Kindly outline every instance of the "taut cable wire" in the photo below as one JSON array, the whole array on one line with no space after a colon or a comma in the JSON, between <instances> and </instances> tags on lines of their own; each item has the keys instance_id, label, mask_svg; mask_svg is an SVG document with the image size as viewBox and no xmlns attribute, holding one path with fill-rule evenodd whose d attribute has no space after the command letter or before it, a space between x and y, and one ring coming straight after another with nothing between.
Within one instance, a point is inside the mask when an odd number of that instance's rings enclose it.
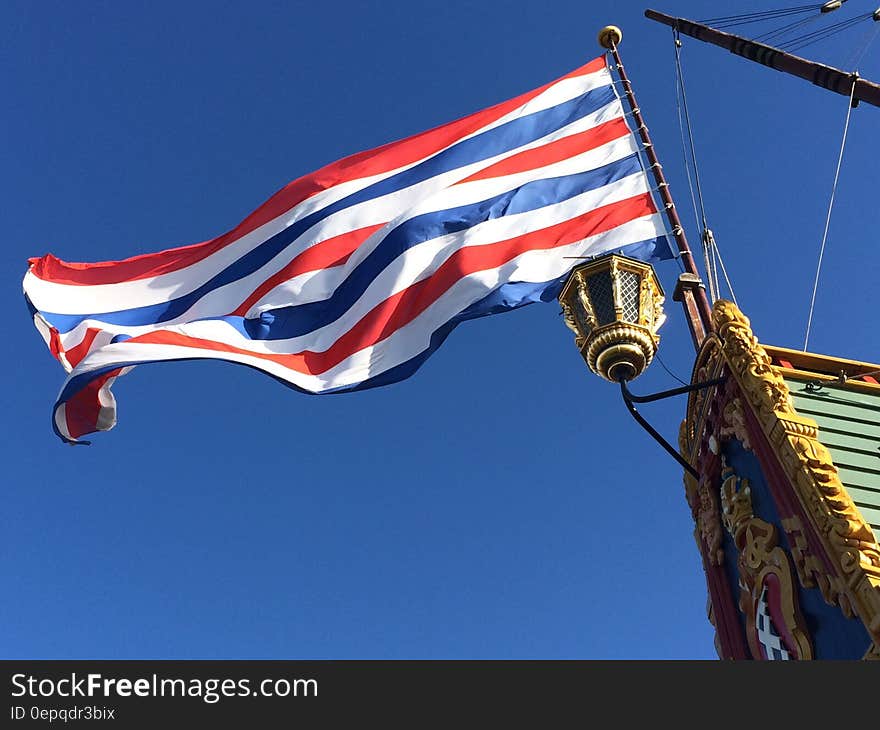
<instances>
[{"instance_id":1,"label":"taut cable wire","mask_svg":"<svg viewBox=\"0 0 880 730\"><path fill-rule=\"evenodd\" d=\"M685 165L685 169L697 226L702 228L701 238L709 297L712 302L721 297L718 271L720 267L734 303L736 299L730 279L724 266L720 251L708 223L700 180L693 133L687 101L681 56L681 45L680 34L673 27L676 81L676 99L682 149ZM696 188L696 196L690 172L691 163L694 170L693 178ZM688 148L690 152L690 163L688 157ZM687 134L687 143L684 141Z\"/></svg>"},{"instance_id":2,"label":"taut cable wire","mask_svg":"<svg viewBox=\"0 0 880 730\"><path fill-rule=\"evenodd\" d=\"M713 240L713 248L719 264L732 299L735 305L739 306L729 277L725 267L717 245Z\"/></svg>"},{"instance_id":3,"label":"taut cable wire","mask_svg":"<svg viewBox=\"0 0 880 730\"><path fill-rule=\"evenodd\" d=\"M805 336L803 351L807 351L814 309L824 252L826 245L830 222L844 151L853 105L853 100L858 74L854 72L852 76L852 85L847 112L831 194L819 254L815 278L813 287Z\"/></svg>"},{"instance_id":4,"label":"taut cable wire","mask_svg":"<svg viewBox=\"0 0 880 730\"><path fill-rule=\"evenodd\" d=\"M857 44L852 55L845 66L857 70L865 54L880 32L880 8L871 15L874 22L874 27L866 32L863 36L860 43Z\"/></svg>"},{"instance_id":5,"label":"taut cable wire","mask_svg":"<svg viewBox=\"0 0 880 730\"><path fill-rule=\"evenodd\" d=\"M685 163L685 169L696 221L699 228L702 224L702 232L708 230L704 203L700 181L692 130L689 114L680 55L682 45L678 31L673 29L676 77L676 96L682 147ZM710 304L717 300L718 294L712 273L712 264L704 233L701 237L701 241ZM685 134L682 124L682 109L687 130L687 136L694 173L693 178L696 189L696 199L694 193L694 186L692 182L685 143Z\"/></svg>"},{"instance_id":6,"label":"taut cable wire","mask_svg":"<svg viewBox=\"0 0 880 730\"><path fill-rule=\"evenodd\" d=\"M700 226L700 220L697 203L690 171L690 164L688 159L685 141L686 132L685 134L683 115L681 105L681 94L679 68L677 60L678 46L681 42L673 32L674 40L676 47L675 51L676 55L675 76L676 104L680 133L680 141L687 181L691 199L695 225L698 229Z\"/></svg>"},{"instance_id":7,"label":"taut cable wire","mask_svg":"<svg viewBox=\"0 0 880 730\"><path fill-rule=\"evenodd\" d=\"M720 262L720 253L708 223L700 180L693 133L687 101L681 56L681 40L678 32L673 28L673 35L675 51L676 81L676 96L682 147L685 160L685 168L697 225L702 228L701 238L709 297L712 302L720 298L720 288L718 278L718 262ZM697 194L695 199L685 143L685 131L682 125L682 106L684 112L691 163L694 169L694 178Z\"/></svg>"},{"instance_id":8,"label":"taut cable wire","mask_svg":"<svg viewBox=\"0 0 880 730\"><path fill-rule=\"evenodd\" d=\"M707 19L701 22L720 28L737 26L790 16L815 12L821 10L823 3L780 9L754 12L737 15L719 17Z\"/></svg>"},{"instance_id":9,"label":"taut cable wire","mask_svg":"<svg viewBox=\"0 0 880 730\"><path fill-rule=\"evenodd\" d=\"M800 36L779 44L778 48L792 52L800 50L812 44L826 39L846 30L863 21L871 18L871 13L866 13L840 22L822 29Z\"/></svg>"},{"instance_id":10,"label":"taut cable wire","mask_svg":"<svg viewBox=\"0 0 880 730\"><path fill-rule=\"evenodd\" d=\"M699 205L701 221L704 228L707 227L704 202L697 163L692 129L690 120L681 62L681 43L678 33L674 29L675 50L676 66L684 113L692 162L694 167L694 177Z\"/></svg>"}]
</instances>

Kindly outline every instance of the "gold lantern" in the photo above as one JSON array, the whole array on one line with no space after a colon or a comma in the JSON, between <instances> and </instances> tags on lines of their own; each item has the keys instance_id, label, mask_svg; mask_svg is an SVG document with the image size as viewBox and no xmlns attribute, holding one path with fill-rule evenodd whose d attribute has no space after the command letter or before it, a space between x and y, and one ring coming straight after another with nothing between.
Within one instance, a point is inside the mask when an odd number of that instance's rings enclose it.
<instances>
[{"instance_id":1,"label":"gold lantern","mask_svg":"<svg viewBox=\"0 0 880 730\"><path fill-rule=\"evenodd\" d=\"M652 265L616 254L610 254L576 267L572 272L559 297L566 324L576 335L575 342L590 370L611 382L631 381L642 373L652 360L659 342L657 331L665 320L662 310L663 292Z\"/></svg>"}]
</instances>

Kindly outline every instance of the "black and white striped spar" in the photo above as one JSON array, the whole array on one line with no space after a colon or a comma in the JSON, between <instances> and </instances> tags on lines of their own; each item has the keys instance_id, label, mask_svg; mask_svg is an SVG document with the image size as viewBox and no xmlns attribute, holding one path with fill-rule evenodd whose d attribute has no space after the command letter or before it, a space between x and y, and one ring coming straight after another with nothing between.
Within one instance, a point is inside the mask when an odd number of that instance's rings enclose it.
<instances>
[{"instance_id":1,"label":"black and white striped spar","mask_svg":"<svg viewBox=\"0 0 880 730\"><path fill-rule=\"evenodd\" d=\"M816 85L848 97L853 91L853 104L862 101L875 106L880 106L880 85L839 69L802 58L770 46L712 28L688 19L674 17L649 9L644 12L647 18L674 28L680 33L726 49L735 54L782 72L802 78Z\"/></svg>"}]
</instances>

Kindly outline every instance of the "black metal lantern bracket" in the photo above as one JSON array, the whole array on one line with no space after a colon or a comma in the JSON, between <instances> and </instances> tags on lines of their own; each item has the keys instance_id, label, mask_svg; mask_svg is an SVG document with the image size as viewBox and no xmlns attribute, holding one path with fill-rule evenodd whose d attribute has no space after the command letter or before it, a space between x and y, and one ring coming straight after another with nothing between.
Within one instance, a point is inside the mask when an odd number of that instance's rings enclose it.
<instances>
[{"instance_id":1,"label":"black metal lantern bracket","mask_svg":"<svg viewBox=\"0 0 880 730\"><path fill-rule=\"evenodd\" d=\"M699 474L684 458L684 457L665 440L636 409L634 403L648 403L674 396L688 393L723 384L727 378L721 377L707 381L643 396L638 396L631 393L628 388L626 379L620 378L620 383L622 396L627 408L637 422L694 478L699 480Z\"/></svg>"}]
</instances>

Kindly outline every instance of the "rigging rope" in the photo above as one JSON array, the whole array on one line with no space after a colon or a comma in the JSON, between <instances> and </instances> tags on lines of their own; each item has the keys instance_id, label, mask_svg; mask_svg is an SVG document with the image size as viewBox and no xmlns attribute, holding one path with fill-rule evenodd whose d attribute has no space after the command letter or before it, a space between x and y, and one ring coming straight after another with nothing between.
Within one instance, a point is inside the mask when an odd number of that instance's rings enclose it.
<instances>
[{"instance_id":1,"label":"rigging rope","mask_svg":"<svg viewBox=\"0 0 880 730\"><path fill-rule=\"evenodd\" d=\"M718 248L713 237L713 245L714 251L717 256L718 264L719 264L732 299L735 305L739 306L733 287L725 267Z\"/></svg>"},{"instance_id":2,"label":"rigging rope","mask_svg":"<svg viewBox=\"0 0 880 730\"><path fill-rule=\"evenodd\" d=\"M787 14L810 10L818 9L823 5L820 3L812 3L812 4L772 10L754 11L745 13L726 16L719 16L706 19L700 22L708 23L711 22L734 21L750 18L772 16L780 14Z\"/></svg>"},{"instance_id":3,"label":"rigging rope","mask_svg":"<svg viewBox=\"0 0 880 730\"><path fill-rule=\"evenodd\" d=\"M701 22L720 28L732 27L796 15L820 11L824 4L821 3L767 11L758 11L738 15L724 16L706 19Z\"/></svg>"},{"instance_id":4,"label":"rigging rope","mask_svg":"<svg viewBox=\"0 0 880 730\"><path fill-rule=\"evenodd\" d=\"M702 231L707 230L705 208L699 176L692 130L689 115L680 56L682 44L677 30L673 28L673 33L675 53L676 85L678 108L679 124L682 135L682 149L685 159L685 167L692 200L694 207L694 214L698 227L702 222ZM717 298L717 291L713 284L709 251L706 245L705 236L700 236L703 247L704 265L706 269L710 303L714 302ZM684 135L681 123L683 108L692 163L694 170L694 177L699 205L699 214L694 196L694 189L691 183L688 160L684 142Z\"/></svg>"},{"instance_id":5,"label":"rigging rope","mask_svg":"<svg viewBox=\"0 0 880 730\"><path fill-rule=\"evenodd\" d=\"M858 77L857 73L852 74L852 85L847 112L837 164L825 223L811 299L804 343L803 351L807 351L815 303L823 257L826 244L835 195L837 187L851 115L855 88Z\"/></svg>"},{"instance_id":6,"label":"rigging rope","mask_svg":"<svg viewBox=\"0 0 880 730\"><path fill-rule=\"evenodd\" d=\"M792 52L799 50L815 43L826 39L846 30L855 25L872 17L872 13L865 13L848 19L816 31L794 38L779 45L780 49Z\"/></svg>"},{"instance_id":7,"label":"rigging rope","mask_svg":"<svg viewBox=\"0 0 880 730\"><path fill-rule=\"evenodd\" d=\"M690 170L690 165L687 154L685 143L685 133L681 102L680 67L678 63L677 56L681 41L676 37L674 32L676 58L675 71L676 106L680 133L680 141L687 181L691 199L695 223L696 227L700 228L700 219L692 180Z\"/></svg>"},{"instance_id":8,"label":"rigging rope","mask_svg":"<svg viewBox=\"0 0 880 730\"><path fill-rule=\"evenodd\" d=\"M701 21L721 29L750 24L767 22L806 14L810 17L796 19L777 28L771 29L753 37L753 41L769 44L804 28L822 17L841 8L848 0L829 0L823 3L764 11L756 11L742 14L716 17ZM825 40L869 19L880 20L880 8L873 12L857 15L821 29L801 34L779 43L776 47L791 52L798 51L820 41ZM876 30L868 35L865 48L871 43L877 34Z\"/></svg>"},{"instance_id":9,"label":"rigging rope","mask_svg":"<svg viewBox=\"0 0 880 730\"><path fill-rule=\"evenodd\" d=\"M700 182L693 137L693 133L689 115L686 92L684 83L683 72L681 61L681 48L682 46L678 32L674 30L675 57L678 87L680 91L687 131L692 163L694 167L694 177L699 205L700 217L703 227L707 226L704 201Z\"/></svg>"},{"instance_id":10,"label":"rigging rope","mask_svg":"<svg viewBox=\"0 0 880 730\"><path fill-rule=\"evenodd\" d=\"M682 45L678 31L673 29L675 56L676 84L676 98L682 147L687 178L697 226L701 228L701 240L710 301L714 302L721 296L718 275L719 264L733 300L736 304L736 298L712 232L708 225L695 148L694 138L687 101L681 56ZM690 172L691 164L694 170L693 183ZM687 131L687 146L685 142L685 126ZM687 149L691 150L689 163ZM696 197L694 192L696 186Z\"/></svg>"},{"instance_id":11,"label":"rigging rope","mask_svg":"<svg viewBox=\"0 0 880 730\"><path fill-rule=\"evenodd\" d=\"M875 23L873 29L866 32L863 36L860 44L857 44L853 53L844 67L852 68L857 71L859 65L865 54L880 32L880 7L870 16Z\"/></svg>"},{"instance_id":12,"label":"rigging rope","mask_svg":"<svg viewBox=\"0 0 880 730\"><path fill-rule=\"evenodd\" d=\"M679 125L681 149L683 157L684 167L693 210L695 225L698 229L700 226L700 219L690 169L690 165L687 154L685 143L685 133L681 102L681 87L679 81L679 76L676 70L676 77L674 83L676 91L676 106ZM704 247L704 265L706 265L708 272L708 264L706 260L706 251ZM681 41L676 38L676 49L680 46ZM712 293L710 289L710 298L712 297Z\"/></svg>"},{"instance_id":13,"label":"rigging rope","mask_svg":"<svg viewBox=\"0 0 880 730\"><path fill-rule=\"evenodd\" d=\"M686 386L691 385L683 380L670 370L663 361L660 356L659 351L654 357L660 364L667 373L673 378L683 385Z\"/></svg>"},{"instance_id":14,"label":"rigging rope","mask_svg":"<svg viewBox=\"0 0 880 730\"><path fill-rule=\"evenodd\" d=\"M767 44L771 41L786 35L792 32L796 29L813 23L820 19L822 15L816 14L805 19L799 20L776 29L754 37L753 40Z\"/></svg>"}]
</instances>

